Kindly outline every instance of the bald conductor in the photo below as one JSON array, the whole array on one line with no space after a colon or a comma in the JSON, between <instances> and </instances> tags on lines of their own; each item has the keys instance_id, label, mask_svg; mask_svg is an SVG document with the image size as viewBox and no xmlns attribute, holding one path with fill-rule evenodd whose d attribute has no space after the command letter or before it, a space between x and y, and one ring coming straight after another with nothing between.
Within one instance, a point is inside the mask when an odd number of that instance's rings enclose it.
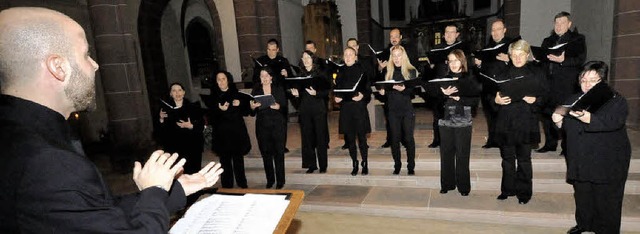
<instances>
[{"instance_id":1,"label":"bald conductor","mask_svg":"<svg viewBox=\"0 0 640 234\"><path fill-rule=\"evenodd\" d=\"M0 233L109 233L116 232L139 233L168 233L170 213L182 208L186 200L185 196L211 186L217 181L221 171L218 164L210 163L197 173L190 175L181 174L184 161L176 162L177 156L158 151L154 152L143 166L137 161L134 166L133 179L140 192L123 196L112 196L96 167L72 141L66 120L72 112L90 109L94 102L95 94L94 80L98 65L90 56L89 49L84 30L78 23L62 13L42 8L32 8L20 7L0 11L0 152Z\"/></svg>"}]
</instances>

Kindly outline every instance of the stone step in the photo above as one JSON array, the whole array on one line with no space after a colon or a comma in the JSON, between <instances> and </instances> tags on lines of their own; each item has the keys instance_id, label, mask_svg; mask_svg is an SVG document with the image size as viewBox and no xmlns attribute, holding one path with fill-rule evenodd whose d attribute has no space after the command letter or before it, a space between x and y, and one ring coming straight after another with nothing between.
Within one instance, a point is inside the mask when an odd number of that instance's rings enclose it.
<instances>
[{"instance_id":1,"label":"stone step","mask_svg":"<svg viewBox=\"0 0 640 234\"><path fill-rule=\"evenodd\" d=\"M534 155L532 160L534 172L566 172L566 163L563 157L544 155ZM491 155L483 155L481 156L472 156L470 160L470 169L481 171L501 171L501 160L499 156ZM370 154L368 159L369 169L392 169L394 164L390 154ZM423 155L418 155L415 160L416 162L416 169L425 170L440 170L440 160L439 156ZM330 155L328 161L328 168L352 169L352 163L350 157L346 155ZM300 155L292 154L285 155L285 168L301 168L301 159ZM247 156L245 159L245 168L264 168L261 156ZM640 173L640 159L632 159L630 165L629 173ZM403 157L403 165L406 165L406 157Z\"/></svg>"},{"instance_id":2,"label":"stone step","mask_svg":"<svg viewBox=\"0 0 640 234\"><path fill-rule=\"evenodd\" d=\"M496 200L497 191L472 191L468 197L463 197L453 190L446 194L439 194L438 189L422 188L404 188L377 186L376 187L339 185L310 185L287 184L284 188L305 190L305 200L299 210L305 211L356 214L409 218L418 218L437 219L464 222L476 222L487 223L569 228L575 226L574 215L575 208L572 194L535 192L530 202L525 205L518 204L517 198L513 197L503 201ZM623 202L622 221L622 232L640 232L640 195L630 195L626 194Z\"/></svg>"},{"instance_id":3,"label":"stone step","mask_svg":"<svg viewBox=\"0 0 640 234\"><path fill-rule=\"evenodd\" d=\"M321 174L316 172L312 174L305 174L306 169L296 168L287 168L285 173L287 184L300 184L316 186L325 185L377 186L400 188L423 188L440 189L440 174L439 170L416 170L414 176L407 176L407 172L404 168L399 175L393 175L391 166L387 169L369 168L369 175L364 175L350 176L351 168L328 168L327 173ZM573 193L573 189L571 185L567 184L565 180L565 173L561 172L543 172L534 170L533 181L533 185L534 193L542 192L559 193ZM471 169L471 185L472 191L478 190L491 191L499 191L501 182L501 171L484 171ZM266 182L264 171L262 167L246 167L246 174L247 180L262 187ZM640 173L630 173L625 189L625 194L640 194Z\"/></svg>"}]
</instances>

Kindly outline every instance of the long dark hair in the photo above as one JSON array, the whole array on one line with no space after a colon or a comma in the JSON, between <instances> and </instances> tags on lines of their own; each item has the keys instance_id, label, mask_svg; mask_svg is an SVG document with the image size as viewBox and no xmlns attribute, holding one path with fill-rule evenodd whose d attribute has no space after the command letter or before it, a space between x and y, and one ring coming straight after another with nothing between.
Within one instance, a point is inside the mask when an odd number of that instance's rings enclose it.
<instances>
[{"instance_id":1,"label":"long dark hair","mask_svg":"<svg viewBox=\"0 0 640 234\"><path fill-rule=\"evenodd\" d=\"M316 57L314 53L308 50L306 50L301 53L301 56L305 56L303 55L306 54L310 56L312 60L312 67L311 71L307 71L301 58L298 67L299 65L300 70L302 75L308 75L314 73L318 68L319 64L316 64L317 57Z\"/></svg>"}]
</instances>

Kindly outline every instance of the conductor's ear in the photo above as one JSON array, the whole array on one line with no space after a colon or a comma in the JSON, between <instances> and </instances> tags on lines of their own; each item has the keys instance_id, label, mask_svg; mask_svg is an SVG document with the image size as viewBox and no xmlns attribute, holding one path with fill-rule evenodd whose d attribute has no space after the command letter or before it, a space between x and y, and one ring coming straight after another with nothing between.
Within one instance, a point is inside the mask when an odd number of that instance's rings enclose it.
<instances>
[{"instance_id":1,"label":"conductor's ear","mask_svg":"<svg viewBox=\"0 0 640 234\"><path fill-rule=\"evenodd\" d=\"M59 55L51 55L47 57L46 62L46 67L49 73L56 79L62 82L64 82L66 75L66 68L64 67L64 63L65 59Z\"/></svg>"}]
</instances>

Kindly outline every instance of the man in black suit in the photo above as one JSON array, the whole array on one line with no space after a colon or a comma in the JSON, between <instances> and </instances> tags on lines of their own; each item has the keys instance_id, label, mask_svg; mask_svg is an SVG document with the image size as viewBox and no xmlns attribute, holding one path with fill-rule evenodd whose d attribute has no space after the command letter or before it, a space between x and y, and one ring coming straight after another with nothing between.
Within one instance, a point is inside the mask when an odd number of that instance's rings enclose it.
<instances>
[{"instance_id":1,"label":"man in black suit","mask_svg":"<svg viewBox=\"0 0 640 234\"><path fill-rule=\"evenodd\" d=\"M67 119L71 113L88 109L95 103L95 72L98 68L97 63L90 57L88 44L82 27L66 15L49 9L20 7L0 11L0 127L0 148L3 152L0 161L0 233L109 233L120 232L143 233L168 233L170 214L182 208L186 201L186 196L213 185L217 181L222 170L218 164L210 163L197 173L190 175L179 175L186 160L177 161L178 154L170 155L161 151L154 152L144 166L136 161L133 171L133 179L140 192L123 196L112 196L98 169L85 155L77 141L72 140Z\"/></svg>"},{"instance_id":2,"label":"man in black suit","mask_svg":"<svg viewBox=\"0 0 640 234\"><path fill-rule=\"evenodd\" d=\"M482 76L478 76L482 84L482 91L481 96L482 106L488 128L488 136L485 144L481 148L492 148L497 146L493 139L494 137L494 122L496 111L493 104L497 90L497 86L496 83L488 79L483 78ZM474 58L474 61L479 71L485 74L491 74L495 71L504 69L508 66L510 61L509 56L505 53L500 53L494 58L485 58L485 61L478 57ZM511 38L505 36L507 30L503 20L501 19L496 19L491 25L491 39L485 48L492 48L503 43L504 48L508 48Z\"/></svg>"},{"instance_id":3,"label":"man in black suit","mask_svg":"<svg viewBox=\"0 0 640 234\"><path fill-rule=\"evenodd\" d=\"M267 66L271 68L274 72L274 82L281 84L284 82L284 78L291 76L293 73L289 61L278 53L280 52L279 41L273 38L267 41L266 55L261 56L255 60L254 69L254 75L253 82L258 84L260 80L259 75L261 67Z\"/></svg>"},{"instance_id":4,"label":"man in black suit","mask_svg":"<svg viewBox=\"0 0 640 234\"><path fill-rule=\"evenodd\" d=\"M549 100L546 104L542 116L543 129L545 137L545 145L536 151L540 153L551 151L556 151L558 141L563 133L553 126L551 119L551 115L554 109L573 94L578 93L578 84L577 79L580 68L585 63L587 50L584 36L576 32L571 31L572 22L569 13L565 12L560 12L554 18L554 29L552 35L544 39L541 46L543 48L549 48L564 43L568 43L565 47L566 49L558 56L551 54L547 56L547 68L549 87L550 87ZM565 142L563 139L561 143L562 150L561 155L565 155ZM534 58L537 60L546 60L543 58Z\"/></svg>"}]
</instances>

